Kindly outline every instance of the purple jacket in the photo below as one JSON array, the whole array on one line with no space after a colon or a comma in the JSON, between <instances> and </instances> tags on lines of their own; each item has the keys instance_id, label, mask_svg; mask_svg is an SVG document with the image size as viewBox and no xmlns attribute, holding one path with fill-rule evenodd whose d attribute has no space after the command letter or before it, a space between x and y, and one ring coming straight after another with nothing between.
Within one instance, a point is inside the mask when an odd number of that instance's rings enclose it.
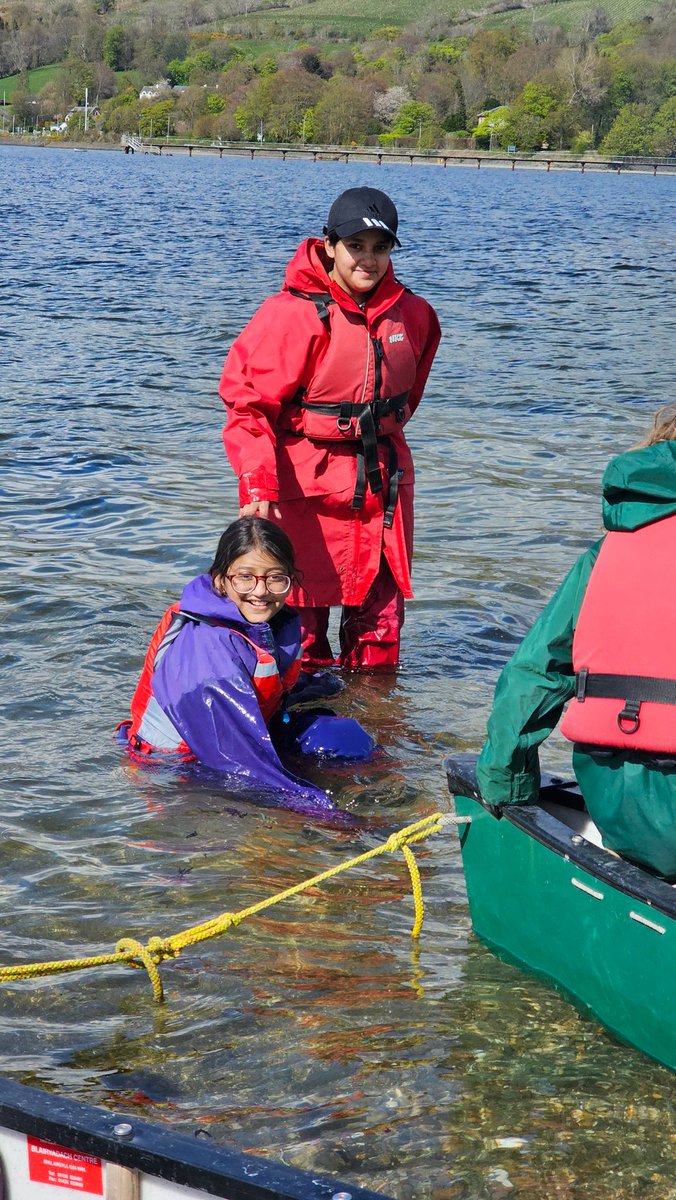
<instances>
[{"instance_id":1,"label":"purple jacket","mask_svg":"<svg viewBox=\"0 0 676 1200\"><path fill-rule=\"evenodd\" d=\"M254 648L232 630L237 629L274 656L283 675L296 659L300 643L300 627L297 613L285 605L270 623L248 624L232 601L214 591L209 574L202 574L187 584L180 598L181 611L227 622L233 629L189 620L156 663L152 678L153 696L145 715L143 737L158 747L173 749L183 740L201 763L211 769L249 780L256 787L282 794L281 803L306 811L334 809L326 793L288 771L279 759L258 704L252 681L257 660Z\"/></svg>"}]
</instances>

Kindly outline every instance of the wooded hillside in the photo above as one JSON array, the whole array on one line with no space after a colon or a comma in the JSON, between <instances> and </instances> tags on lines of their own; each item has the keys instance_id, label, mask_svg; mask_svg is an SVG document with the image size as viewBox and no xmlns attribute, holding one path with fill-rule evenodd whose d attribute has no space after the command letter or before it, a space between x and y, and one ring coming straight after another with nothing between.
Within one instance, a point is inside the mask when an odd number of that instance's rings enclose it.
<instances>
[{"instance_id":1,"label":"wooded hillside","mask_svg":"<svg viewBox=\"0 0 676 1200\"><path fill-rule=\"evenodd\" d=\"M89 137L118 137L123 131L151 136L328 144L404 144L427 148L468 144L531 151L545 146L582 152L596 147L613 154L676 155L676 7L673 0L644 8L627 0L609 0L605 7L585 8L581 0L543 4L533 0L492 0L471 10L450 0L441 14L436 0L381 0L375 18L352 0L37 0L0 2L0 94L12 103L3 110L3 129L37 129L58 125L62 136L82 136L85 118Z\"/></svg>"}]
</instances>

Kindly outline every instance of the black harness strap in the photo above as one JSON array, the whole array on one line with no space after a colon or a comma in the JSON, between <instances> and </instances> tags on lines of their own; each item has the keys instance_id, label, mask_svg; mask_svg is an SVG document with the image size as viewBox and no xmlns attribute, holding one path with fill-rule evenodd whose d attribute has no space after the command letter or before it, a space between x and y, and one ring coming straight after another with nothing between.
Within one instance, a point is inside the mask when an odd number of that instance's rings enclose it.
<instances>
[{"instance_id":1,"label":"black harness strap","mask_svg":"<svg viewBox=\"0 0 676 1200\"><path fill-rule=\"evenodd\" d=\"M584 668L576 676L576 700L582 703L588 698L599 698L618 699L624 701L624 707L617 717L617 725L624 734L633 734L638 730L640 723L640 708L642 703L649 702L676 705L676 680L650 676L639 676L601 673L591 674Z\"/></svg>"},{"instance_id":2,"label":"black harness strap","mask_svg":"<svg viewBox=\"0 0 676 1200\"><path fill-rule=\"evenodd\" d=\"M288 290L294 296L304 299L313 303L317 311L319 318L326 327L328 332L330 332L330 320L329 316L328 305L336 302L330 294L305 292L301 290L289 287Z\"/></svg>"},{"instance_id":3,"label":"black harness strap","mask_svg":"<svg viewBox=\"0 0 676 1200\"><path fill-rule=\"evenodd\" d=\"M364 451L362 446L358 443L356 451L356 480L355 487L351 504L351 509L360 509L363 504L366 488L366 476Z\"/></svg>"},{"instance_id":4,"label":"black harness strap","mask_svg":"<svg viewBox=\"0 0 676 1200\"><path fill-rule=\"evenodd\" d=\"M387 443L389 459L388 464L388 475L386 496L384 500L384 524L386 528L392 528L398 497L400 475L395 447L388 438L380 439ZM362 446L358 444L356 455L356 483L351 505L354 510L362 507L366 489L367 477L365 463L365 455Z\"/></svg>"},{"instance_id":5,"label":"black harness strap","mask_svg":"<svg viewBox=\"0 0 676 1200\"><path fill-rule=\"evenodd\" d=\"M370 490L375 494L383 490L383 485L378 453L377 430L376 422L371 403L363 407L356 420L363 448L366 473Z\"/></svg>"},{"instance_id":6,"label":"black harness strap","mask_svg":"<svg viewBox=\"0 0 676 1200\"><path fill-rule=\"evenodd\" d=\"M354 418L358 419L366 408L371 409L377 433L380 420L384 417L394 413L399 422L403 421L403 411L408 401L409 392L405 392L392 397L375 400L367 404L344 401L340 402L306 401L299 392L297 396L302 408L325 415L335 415L338 410L339 415L338 420L342 422L350 420ZM350 426L342 426L339 423L338 428L346 429Z\"/></svg>"},{"instance_id":7,"label":"black harness strap","mask_svg":"<svg viewBox=\"0 0 676 1200\"><path fill-rule=\"evenodd\" d=\"M300 394L296 398L302 409L329 416L336 416L336 427L343 432L348 432L354 419L359 433L359 445L357 451L357 479L351 507L358 508L362 507L365 491L365 477L372 493L376 494L384 490L378 454L378 440L388 445L390 458L388 469L388 500L386 504L386 519L392 502L396 508L398 490L398 469L395 450L388 437L377 437L381 418L394 413L400 421L408 400L408 393L402 393L396 396L375 400L366 404L357 404L347 401L336 403L307 401ZM394 508L387 524L391 528Z\"/></svg>"},{"instance_id":8,"label":"black harness strap","mask_svg":"<svg viewBox=\"0 0 676 1200\"><path fill-rule=\"evenodd\" d=\"M388 439L384 439L388 442L389 455L388 474L388 486L387 497L384 516L384 524L386 528L392 528L398 497L400 475L397 456L395 447Z\"/></svg>"}]
</instances>

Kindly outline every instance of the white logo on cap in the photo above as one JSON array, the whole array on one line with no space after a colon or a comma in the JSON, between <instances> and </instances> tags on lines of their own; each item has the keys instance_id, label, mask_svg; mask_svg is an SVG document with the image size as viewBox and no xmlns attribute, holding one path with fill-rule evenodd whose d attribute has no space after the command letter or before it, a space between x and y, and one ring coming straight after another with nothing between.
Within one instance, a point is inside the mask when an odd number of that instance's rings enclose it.
<instances>
[{"instance_id":1,"label":"white logo on cap","mask_svg":"<svg viewBox=\"0 0 676 1200\"><path fill-rule=\"evenodd\" d=\"M388 226L382 220L378 219L372 219L367 217L363 217L364 223L369 227L378 227L390 232Z\"/></svg>"}]
</instances>

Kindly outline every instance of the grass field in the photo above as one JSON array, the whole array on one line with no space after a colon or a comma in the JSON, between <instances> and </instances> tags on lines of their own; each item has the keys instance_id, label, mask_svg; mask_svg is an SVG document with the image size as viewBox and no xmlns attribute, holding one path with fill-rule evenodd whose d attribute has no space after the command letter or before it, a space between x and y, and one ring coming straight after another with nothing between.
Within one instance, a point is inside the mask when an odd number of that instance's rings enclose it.
<instances>
[{"instance_id":1,"label":"grass field","mask_svg":"<svg viewBox=\"0 0 676 1200\"><path fill-rule=\"evenodd\" d=\"M426 17L439 15L439 6L436 0L379 0L378 5L370 8L364 6L363 0L309 0L291 8L268 8L254 11L250 16L261 29L274 22L292 29L315 26L323 31L334 30L341 34L358 39L383 26L413 27ZM451 0L444 12L444 16L459 11L463 6L463 0ZM241 17L235 22L241 27Z\"/></svg>"},{"instance_id":2,"label":"grass field","mask_svg":"<svg viewBox=\"0 0 676 1200\"><path fill-rule=\"evenodd\" d=\"M594 6L587 0L554 0L554 2L531 9L524 9L495 15L488 18L483 22L487 27L503 26L509 24L524 28L540 21L569 30L580 24ZM604 0L603 8L613 26L622 23L639 18L659 7L653 0Z\"/></svg>"},{"instance_id":3,"label":"grass field","mask_svg":"<svg viewBox=\"0 0 676 1200\"><path fill-rule=\"evenodd\" d=\"M60 64L53 65L36 68L28 72L28 88L31 94L36 94L53 78L60 68ZM11 96L18 85L21 77L17 74L0 79L0 93L6 92L6 99L9 104Z\"/></svg>"},{"instance_id":4,"label":"grass field","mask_svg":"<svg viewBox=\"0 0 676 1200\"><path fill-rule=\"evenodd\" d=\"M64 63L57 63L30 70L27 74L29 94L36 95L62 68ZM2 95L5 94L7 104L11 103L11 96L20 82L21 76L16 74L14 75L0 78L0 103L2 103ZM128 72L114 72L119 81L127 77Z\"/></svg>"},{"instance_id":5,"label":"grass field","mask_svg":"<svg viewBox=\"0 0 676 1200\"><path fill-rule=\"evenodd\" d=\"M251 13L250 20L264 38L266 26L276 23L295 30L302 27L315 28L325 34L331 30L356 39L366 36L375 29L388 25L417 27L425 18L442 17L451 22L469 10L473 19L466 22L473 27L515 24L521 27L540 21L571 29L594 7L593 0L555 0L551 3L494 14L485 13L481 1L471 4L466 0L448 0L441 11L438 0L381 0L376 9L365 9L363 0L307 0L291 8L268 8ZM653 0L603 0L603 7L613 25L639 17L661 5ZM231 23L241 28L241 17Z\"/></svg>"}]
</instances>

